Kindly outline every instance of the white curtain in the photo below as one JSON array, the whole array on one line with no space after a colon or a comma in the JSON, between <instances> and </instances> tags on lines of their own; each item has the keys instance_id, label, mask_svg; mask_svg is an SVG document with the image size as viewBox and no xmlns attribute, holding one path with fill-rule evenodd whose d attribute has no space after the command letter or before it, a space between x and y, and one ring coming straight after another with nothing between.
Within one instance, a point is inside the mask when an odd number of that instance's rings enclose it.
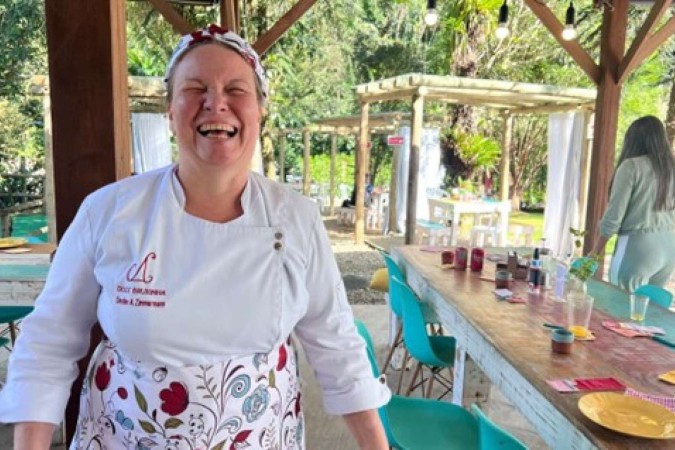
<instances>
[{"instance_id":1,"label":"white curtain","mask_svg":"<svg viewBox=\"0 0 675 450\"><path fill-rule=\"evenodd\" d=\"M416 212L416 219L429 219L429 214L427 196L427 189L436 189L440 187L444 177L444 169L441 165L440 132L439 128L424 128L422 132L418 178ZM406 220L410 141L410 127L406 126L398 129L398 135L404 136L404 144L398 147L399 156L397 168L396 193L396 207L398 230L404 233Z\"/></svg>"},{"instance_id":2,"label":"white curtain","mask_svg":"<svg viewBox=\"0 0 675 450\"><path fill-rule=\"evenodd\" d=\"M166 114L146 113L132 113L132 140L133 146L134 168L134 173L141 173L165 166L171 163L171 151L169 127L168 119Z\"/></svg>"},{"instance_id":3,"label":"white curtain","mask_svg":"<svg viewBox=\"0 0 675 450\"><path fill-rule=\"evenodd\" d=\"M573 252L573 240L569 231L570 227L579 229L579 205L581 162L581 151L585 130L584 115L581 111L576 113L558 113L549 115L548 140L548 168L545 211L544 218L544 236L546 240L546 246L550 248L554 256L566 256Z\"/></svg>"}]
</instances>

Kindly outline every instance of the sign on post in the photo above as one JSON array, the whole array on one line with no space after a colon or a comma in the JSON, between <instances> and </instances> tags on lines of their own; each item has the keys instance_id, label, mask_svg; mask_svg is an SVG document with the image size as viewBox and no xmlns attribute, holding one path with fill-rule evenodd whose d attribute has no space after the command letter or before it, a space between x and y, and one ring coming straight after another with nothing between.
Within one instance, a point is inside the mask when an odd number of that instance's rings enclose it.
<instances>
[{"instance_id":1,"label":"sign on post","mask_svg":"<svg viewBox=\"0 0 675 450\"><path fill-rule=\"evenodd\" d=\"M404 143L404 136L394 135L390 135L388 136L387 137L387 145L392 146L399 145L403 145Z\"/></svg>"}]
</instances>

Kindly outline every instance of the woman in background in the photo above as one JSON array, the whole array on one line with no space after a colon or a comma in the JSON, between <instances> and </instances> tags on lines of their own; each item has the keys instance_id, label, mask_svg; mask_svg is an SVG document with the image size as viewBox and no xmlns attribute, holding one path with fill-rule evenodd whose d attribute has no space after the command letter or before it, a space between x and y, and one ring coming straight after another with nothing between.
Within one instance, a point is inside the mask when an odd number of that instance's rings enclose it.
<instances>
[{"instance_id":1,"label":"woman in background","mask_svg":"<svg viewBox=\"0 0 675 450\"><path fill-rule=\"evenodd\" d=\"M610 197L607 209L600 223L600 237L591 251L592 255L602 254L610 236L618 233L618 237L609 272L609 282L631 292L645 284L664 286L675 269L675 160L662 122L654 116L645 116L632 123L626 133L622 150L610 187Z\"/></svg>"}]
</instances>

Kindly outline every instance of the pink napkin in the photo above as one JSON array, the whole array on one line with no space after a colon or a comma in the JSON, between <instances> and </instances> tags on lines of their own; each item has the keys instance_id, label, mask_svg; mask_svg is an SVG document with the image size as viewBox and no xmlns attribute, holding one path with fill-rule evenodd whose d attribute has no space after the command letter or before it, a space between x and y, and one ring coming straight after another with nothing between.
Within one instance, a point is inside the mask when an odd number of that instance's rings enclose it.
<instances>
[{"instance_id":1,"label":"pink napkin","mask_svg":"<svg viewBox=\"0 0 675 450\"><path fill-rule=\"evenodd\" d=\"M641 399L653 402L662 406L675 413L675 397L667 397L649 394L639 391L637 391L631 388L627 388L624 394L632 397L636 397Z\"/></svg>"},{"instance_id":2,"label":"pink napkin","mask_svg":"<svg viewBox=\"0 0 675 450\"><path fill-rule=\"evenodd\" d=\"M578 389L582 391L598 391L621 390L625 389L625 385L624 385L619 381L612 377L607 377L605 378L591 378L585 379L579 378L575 379L575 384Z\"/></svg>"}]
</instances>

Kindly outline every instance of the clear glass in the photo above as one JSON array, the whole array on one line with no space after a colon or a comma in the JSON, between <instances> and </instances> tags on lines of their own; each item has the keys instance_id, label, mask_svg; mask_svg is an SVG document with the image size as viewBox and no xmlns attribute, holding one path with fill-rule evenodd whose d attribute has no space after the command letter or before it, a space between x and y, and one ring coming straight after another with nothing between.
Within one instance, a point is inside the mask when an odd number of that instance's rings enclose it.
<instances>
[{"instance_id":1,"label":"clear glass","mask_svg":"<svg viewBox=\"0 0 675 450\"><path fill-rule=\"evenodd\" d=\"M635 322L641 325L643 324L646 315L649 302L649 297L643 295L631 294L630 297L630 319Z\"/></svg>"},{"instance_id":2,"label":"clear glass","mask_svg":"<svg viewBox=\"0 0 675 450\"><path fill-rule=\"evenodd\" d=\"M590 320L593 308L594 298L591 296L582 292L576 291L570 293L567 297L567 327L575 336L575 338L584 338L588 336Z\"/></svg>"}]
</instances>

